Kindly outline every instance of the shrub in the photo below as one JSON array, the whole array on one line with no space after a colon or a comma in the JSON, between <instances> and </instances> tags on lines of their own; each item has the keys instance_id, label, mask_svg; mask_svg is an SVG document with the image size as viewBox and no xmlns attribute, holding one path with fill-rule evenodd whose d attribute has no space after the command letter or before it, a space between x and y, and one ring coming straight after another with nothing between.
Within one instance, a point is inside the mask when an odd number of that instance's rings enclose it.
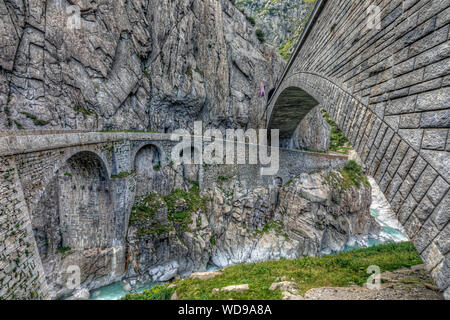
<instances>
[{"instance_id":1,"label":"shrub","mask_svg":"<svg viewBox=\"0 0 450 320\"><path fill-rule=\"evenodd\" d=\"M255 21L254 17L248 16L246 16L247 21L249 21L249 23L253 26L255 26L256 25L256 21Z\"/></svg>"},{"instance_id":2,"label":"shrub","mask_svg":"<svg viewBox=\"0 0 450 320\"><path fill-rule=\"evenodd\" d=\"M265 36L263 31L259 29L258 28L255 32L258 39L261 43L264 43L265 41Z\"/></svg>"}]
</instances>

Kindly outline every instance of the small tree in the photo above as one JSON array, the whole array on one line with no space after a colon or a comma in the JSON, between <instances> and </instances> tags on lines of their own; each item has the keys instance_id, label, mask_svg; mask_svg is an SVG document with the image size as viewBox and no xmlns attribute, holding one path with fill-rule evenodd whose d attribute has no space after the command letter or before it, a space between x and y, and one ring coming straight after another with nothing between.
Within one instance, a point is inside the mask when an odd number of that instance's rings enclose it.
<instances>
[{"instance_id":1,"label":"small tree","mask_svg":"<svg viewBox=\"0 0 450 320\"><path fill-rule=\"evenodd\" d=\"M255 26L256 25L256 21L255 21L254 17L248 16L246 16L246 18L252 26Z\"/></svg>"},{"instance_id":2,"label":"small tree","mask_svg":"<svg viewBox=\"0 0 450 320\"><path fill-rule=\"evenodd\" d=\"M265 36L263 31L259 29L258 28L255 32L258 39L261 43L264 43L265 41Z\"/></svg>"}]
</instances>

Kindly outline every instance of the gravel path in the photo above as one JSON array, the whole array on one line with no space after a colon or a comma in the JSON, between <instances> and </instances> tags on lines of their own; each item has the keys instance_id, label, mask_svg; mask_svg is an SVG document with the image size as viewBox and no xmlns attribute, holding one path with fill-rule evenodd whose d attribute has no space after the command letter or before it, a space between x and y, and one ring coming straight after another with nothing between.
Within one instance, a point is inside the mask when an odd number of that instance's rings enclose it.
<instances>
[{"instance_id":1,"label":"gravel path","mask_svg":"<svg viewBox=\"0 0 450 320\"><path fill-rule=\"evenodd\" d=\"M364 287L355 286L346 288L317 288L309 290L305 295L304 299L309 300L443 300L443 295L435 285L433 280L430 275L426 272L424 265L415 266L410 269L402 269L392 272L386 272L381 275L381 288L378 290L371 290Z\"/></svg>"}]
</instances>

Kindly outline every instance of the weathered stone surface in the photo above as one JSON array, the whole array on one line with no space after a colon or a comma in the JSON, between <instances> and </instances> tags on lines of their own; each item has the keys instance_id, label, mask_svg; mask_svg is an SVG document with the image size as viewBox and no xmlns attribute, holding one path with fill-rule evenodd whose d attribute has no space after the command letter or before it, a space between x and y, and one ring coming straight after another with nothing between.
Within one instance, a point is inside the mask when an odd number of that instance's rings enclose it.
<instances>
[{"instance_id":1,"label":"weathered stone surface","mask_svg":"<svg viewBox=\"0 0 450 320\"><path fill-rule=\"evenodd\" d=\"M411 193L415 199L416 201L420 201L427 192L429 188L433 183L437 177L437 174L435 170L430 166L428 166L424 171L417 182L416 182L414 187Z\"/></svg>"},{"instance_id":2,"label":"weathered stone surface","mask_svg":"<svg viewBox=\"0 0 450 320\"><path fill-rule=\"evenodd\" d=\"M90 296L90 294L89 290L85 289L82 289L78 291L70 298L67 300L89 300Z\"/></svg>"},{"instance_id":3,"label":"weathered stone surface","mask_svg":"<svg viewBox=\"0 0 450 320\"><path fill-rule=\"evenodd\" d=\"M272 283L269 289L269 290L273 291L275 290L279 290L291 292L295 291L298 289L298 285L294 282L284 281L282 282Z\"/></svg>"},{"instance_id":4,"label":"weathered stone surface","mask_svg":"<svg viewBox=\"0 0 450 320\"><path fill-rule=\"evenodd\" d=\"M421 123L421 127L426 128L449 128L450 126L450 110L441 110L443 111L424 112L422 115Z\"/></svg>"},{"instance_id":5,"label":"weathered stone surface","mask_svg":"<svg viewBox=\"0 0 450 320\"><path fill-rule=\"evenodd\" d=\"M400 219L411 233L410 238L419 233L425 218L436 205L434 217L440 216L436 227L443 228L447 218L438 200L449 187L437 180L442 187L442 193L437 191L438 184L428 191L438 177L450 184L450 164L448 131L450 127L449 82L449 70L448 19L444 18L449 6L448 1L407 1L393 0L385 8L381 31L366 32L357 17L370 7L371 2L362 2L341 11L329 1L318 1L313 22L307 34L296 50L295 57L290 63L268 106L267 125L271 125L274 115L280 117L284 106L278 102L285 99L286 92L296 89L304 92L304 96L310 95L327 111L353 144L368 171L375 179L399 213ZM373 141L370 131L370 123L382 121L378 134ZM408 151L402 160L403 152L397 149L405 142L415 153ZM332 18L338 14L340 19L330 35L329 25L336 22ZM410 213L421 203L416 216ZM343 44L342 39L348 36L353 39ZM427 203L422 199L428 192L430 196ZM356 106L356 112L350 112L350 104ZM348 30L354 30L354 35L348 35ZM293 113L285 114L291 118ZM295 105L295 99L289 103Z\"/></svg>"},{"instance_id":6,"label":"weathered stone surface","mask_svg":"<svg viewBox=\"0 0 450 320\"><path fill-rule=\"evenodd\" d=\"M306 300L301 296L292 294L289 292L286 291L282 293L282 300L288 301L290 300L294 301L299 300Z\"/></svg>"},{"instance_id":7,"label":"weathered stone surface","mask_svg":"<svg viewBox=\"0 0 450 320\"><path fill-rule=\"evenodd\" d=\"M300 123L293 135L289 147L295 149L305 149L323 152L327 152L330 146L331 128L322 115L320 105L311 111Z\"/></svg>"},{"instance_id":8,"label":"weathered stone surface","mask_svg":"<svg viewBox=\"0 0 450 320\"><path fill-rule=\"evenodd\" d=\"M223 273L219 271L217 272L202 272L192 273L190 277L191 278L193 279L206 280L214 278L222 274Z\"/></svg>"},{"instance_id":9,"label":"weathered stone surface","mask_svg":"<svg viewBox=\"0 0 450 320\"><path fill-rule=\"evenodd\" d=\"M433 220L440 229L444 228L446 224L450 221L450 210L447 209L450 207L450 194L448 191L446 195L443 199L433 212L432 217Z\"/></svg>"},{"instance_id":10,"label":"weathered stone surface","mask_svg":"<svg viewBox=\"0 0 450 320\"><path fill-rule=\"evenodd\" d=\"M440 250L430 235L435 233L430 221L442 232L448 224L448 194L438 203L439 194L432 185L441 178L450 184L448 137L446 148L442 149L442 137L432 138L438 130L450 128L448 102L449 66L444 43L448 41L448 3L444 1L412 1L404 6L400 0L390 1L391 14L383 22L393 26L359 34L359 16L371 3L361 2L345 11L327 1L322 1L316 13L322 17L342 17L330 33L330 19L316 19L283 78L265 115L263 100L250 95L264 80L270 87L274 82L272 76L280 65L272 50L258 43L244 17L226 1L166 1L149 1L142 8L133 3L111 2L104 6L94 2L83 5L82 30L70 29L64 11L67 3L35 1L27 8L7 0L0 9L5 26L1 31L2 40L0 102L7 107L0 114L2 128L16 128L149 129L167 132L179 127L187 127L197 117L221 126L245 127L270 122L279 94L290 88L297 90L310 102L319 102L343 130L365 160L367 152L376 165L376 177L386 192L393 196L401 178L410 177L416 182L399 213L400 219L411 237L416 237L426 253ZM176 258L185 257L180 266L187 265L185 272L195 267L204 267L211 257L209 250L213 233L222 248L232 248L237 243L246 250L214 252L224 264L249 258L257 260L271 258L274 251L287 256L334 250L333 244L343 244L350 232L333 221L321 210L314 218L300 198L306 194L319 209L331 208L323 190L308 182L317 195L287 189L279 191L280 202L294 203L293 209L280 205L278 220L306 211L302 218L298 243L291 247L274 231L256 237L247 235L243 221L251 231L261 231L276 211L268 211L276 202L275 191L262 188L251 190L234 186L248 205L240 207L230 203L215 204L224 224L233 226L228 234L199 226L200 240L188 232L175 244L162 241L161 251L170 253L152 261L153 246L141 255L146 274L150 267L164 267ZM88 217L89 224L99 223L99 237L91 231L62 240L76 247L69 257L56 256L59 229L37 230L36 234L47 234L50 246L46 248L44 240L35 245L43 251L49 250L60 269L71 263L81 264L83 273L96 275L83 281L88 286L98 286L120 275L117 268L125 265L124 255L110 245L124 229L129 193L114 201L113 208L106 200L106 190L131 190L135 187L131 181L108 185L101 196L93 196L109 214L104 217L98 214ZM13 184L24 190L19 198L9 192L4 196L8 219L29 214L25 230L32 235L30 217L38 228L46 224L38 209L44 204L52 204L48 217L52 226L58 225L52 201L41 195L53 192L43 188L58 169L53 160L43 167L38 156L26 153L15 158L15 165L4 164L8 170L17 167L21 177L14 176ZM46 158L66 158L59 151L42 149L46 141L53 140L63 146L73 139L65 135L40 140L37 148L28 137L8 137L7 147L0 147L7 157L18 149L43 150L50 153ZM401 161L398 177L394 172L398 162L395 150L404 141L420 155L408 174L409 161ZM433 271L441 289L446 289L449 266L447 257ZM122 173L123 159L105 160L108 176ZM425 194L436 207L424 225L425 215L410 213L422 202L421 209L428 214L430 203L424 204ZM375 151L369 149L370 131L375 118L383 123L374 141ZM364 226L362 234L370 229L361 214L337 218ZM127 262L139 272L139 255L134 250ZM100 134L79 134L76 139L90 141L102 140ZM341 42L356 22L354 40ZM67 278L50 276L49 283L62 285ZM325 236L307 221L313 221L330 232ZM84 226L78 221L66 234L74 234ZM108 230L112 216L120 222L116 230ZM417 11L417 24L402 18ZM76 184L80 205L89 204ZM63 212L70 213L70 199L64 199ZM228 198L220 189L214 194L224 202ZM189 245L195 248L195 259L187 255ZM402 118L410 117L414 123L402 126ZM39 281L44 286L41 267L37 262ZM44 262L47 274L57 274L59 270L47 269ZM159 15L144 9L159 8ZM389 128L384 116L393 117ZM286 227L297 219L283 220ZM69 175L61 179L69 187ZM19 288L13 295L25 295ZM314 220L325 215L326 222ZM28 262L38 261L36 253ZM26 287L38 286L30 280ZM24 214L21 210L28 207L31 212ZM11 185L6 177L1 184ZM45 297L45 292L37 292L38 297ZM169 242L178 238L172 233ZM345 203L350 209L358 205ZM170 268L160 276L172 273ZM187 186L175 181L172 185ZM394 188L388 188L394 178ZM421 239L421 229L427 231ZM108 248L93 248L106 244ZM429 10L418 10L427 5ZM194 266L191 261L201 261ZM98 146L90 146L94 152Z\"/></svg>"},{"instance_id":11,"label":"weathered stone surface","mask_svg":"<svg viewBox=\"0 0 450 320\"><path fill-rule=\"evenodd\" d=\"M409 173L414 180L415 181L417 181L421 175L423 171L427 165L427 162L420 156L418 156L411 169Z\"/></svg>"},{"instance_id":12,"label":"weathered stone surface","mask_svg":"<svg viewBox=\"0 0 450 320\"><path fill-rule=\"evenodd\" d=\"M439 235L435 241L437 246L440 250L443 255L445 255L449 253L450 251L450 224L446 224L448 225L439 233Z\"/></svg>"},{"instance_id":13,"label":"weathered stone surface","mask_svg":"<svg viewBox=\"0 0 450 320\"><path fill-rule=\"evenodd\" d=\"M150 269L149 273L153 280L154 281L162 281L160 282L168 281L172 279L178 274L179 266L178 262L177 261L173 261L161 266L160 266Z\"/></svg>"},{"instance_id":14,"label":"weathered stone surface","mask_svg":"<svg viewBox=\"0 0 450 320\"><path fill-rule=\"evenodd\" d=\"M450 287L450 254L445 255L445 259L440 268L438 268L432 272L433 276L436 277L436 284L441 288L446 288Z\"/></svg>"},{"instance_id":15,"label":"weathered stone surface","mask_svg":"<svg viewBox=\"0 0 450 320\"><path fill-rule=\"evenodd\" d=\"M269 90L273 86L285 63L273 48L259 42L253 28L244 15L228 1L146 0L138 5L133 2L80 2L54 1L46 5L46 0L31 1L26 7L9 1L1 4L0 11L3 26L0 31L2 42L0 64L6 72L5 85L0 94L9 111L0 118L0 129L85 129L89 130L134 129L166 132L188 127L194 120L201 119L212 125L247 126L258 127L265 99L256 96L257 89L263 81Z\"/></svg>"},{"instance_id":16,"label":"weathered stone surface","mask_svg":"<svg viewBox=\"0 0 450 320\"><path fill-rule=\"evenodd\" d=\"M419 253L422 253L435 237L438 235L439 231L432 221L428 220L423 226L420 231L417 235L413 240L413 242L415 246Z\"/></svg>"},{"instance_id":17,"label":"weathered stone surface","mask_svg":"<svg viewBox=\"0 0 450 320\"><path fill-rule=\"evenodd\" d=\"M432 201L434 205L438 205L442 199L445 194L446 194L450 187L450 186L445 180L440 177L438 177L428 191L427 196L428 194L428 198Z\"/></svg>"},{"instance_id":18,"label":"weathered stone surface","mask_svg":"<svg viewBox=\"0 0 450 320\"><path fill-rule=\"evenodd\" d=\"M422 148L436 150L445 150L448 131L449 130L442 129L444 130L425 130L425 131L422 143Z\"/></svg>"},{"instance_id":19,"label":"weathered stone surface","mask_svg":"<svg viewBox=\"0 0 450 320\"><path fill-rule=\"evenodd\" d=\"M424 197L417 207L414 213L416 216L421 222L425 222L430 215L433 211L435 207L434 206L428 198L429 197Z\"/></svg>"},{"instance_id":20,"label":"weathered stone surface","mask_svg":"<svg viewBox=\"0 0 450 320\"><path fill-rule=\"evenodd\" d=\"M433 281L425 269L423 265L415 266L410 269L403 268L392 272L385 272L380 275L382 283L379 289L369 289L365 287L354 286L346 287L335 287L315 288L307 291L305 295L305 300L415 300L442 300L443 296L432 282Z\"/></svg>"},{"instance_id":21,"label":"weathered stone surface","mask_svg":"<svg viewBox=\"0 0 450 320\"><path fill-rule=\"evenodd\" d=\"M411 194L406 199L398 214L399 221L403 224L405 224L408 219L416 207L417 205L417 203Z\"/></svg>"},{"instance_id":22,"label":"weathered stone surface","mask_svg":"<svg viewBox=\"0 0 450 320\"><path fill-rule=\"evenodd\" d=\"M377 234L381 227L370 217L369 209L371 200L369 187L362 184L360 188L350 188L342 194L333 189L333 184L326 183L326 172L311 175L303 174L285 186L278 185L249 189L241 186L237 180L231 179L224 181L217 188L205 190L205 196L210 199L207 210L192 213L189 229L182 232L164 232L160 234L138 235L136 231L136 224L132 222L128 233L129 251L129 266L136 266L128 269L129 276L140 275L155 265L163 266L172 261L178 261L178 272L182 277L189 276L193 271L204 270L209 262L221 268L237 263L257 262L283 258L292 258L341 251L350 239L359 241L365 239L368 234ZM153 218L153 223L164 225L162 218L168 214L163 205ZM335 173L335 183L339 184L339 175Z\"/></svg>"},{"instance_id":23,"label":"weathered stone surface","mask_svg":"<svg viewBox=\"0 0 450 320\"><path fill-rule=\"evenodd\" d=\"M246 291L250 289L248 284L244 284L240 285L234 285L225 287L220 289L220 291L231 292L241 292Z\"/></svg>"},{"instance_id":24,"label":"weathered stone surface","mask_svg":"<svg viewBox=\"0 0 450 320\"><path fill-rule=\"evenodd\" d=\"M417 151L420 151L422 144L421 146L423 135L423 130L421 129L400 129L398 132L401 137L408 143Z\"/></svg>"}]
</instances>

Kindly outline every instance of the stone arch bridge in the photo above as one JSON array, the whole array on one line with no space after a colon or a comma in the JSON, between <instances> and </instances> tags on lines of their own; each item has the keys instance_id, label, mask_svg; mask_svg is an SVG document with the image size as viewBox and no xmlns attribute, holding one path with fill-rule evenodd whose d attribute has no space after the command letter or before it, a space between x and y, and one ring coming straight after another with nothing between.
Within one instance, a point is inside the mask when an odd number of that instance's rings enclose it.
<instances>
[{"instance_id":1,"label":"stone arch bridge","mask_svg":"<svg viewBox=\"0 0 450 320\"><path fill-rule=\"evenodd\" d=\"M269 102L265 115L268 128L281 128L281 138L289 139L304 115L318 104L325 108L353 144L370 174L374 176L442 290L450 285L450 156L450 115L449 0L387 0L359 1L341 0L331 1L319 0L291 60ZM57 182L69 193L93 189L100 196L79 197L77 203L64 198L61 202L65 208L93 203L106 208L109 230L102 229L102 218L94 214L92 219L82 213L86 210L80 206L81 214L73 221L75 226L89 225L100 233L111 234L111 238L89 240L89 231L67 245L120 246L126 227L126 215L133 200L134 181L127 178L139 162L141 151L152 155L151 160L168 161L173 143L166 134L123 133L73 133L8 136L0 138L0 293L0 298L44 298L48 295L45 265L40 258L40 250L50 250L43 241L35 240L32 219L43 207L54 208L51 195ZM339 168L347 158L286 151L281 154L281 178L313 169ZM267 182L257 175L258 167L226 168L241 175L253 185ZM380 29L368 29L367 10L371 4L380 7ZM202 181L207 184L216 180L220 170L203 173ZM77 234L84 229L68 228L64 232ZM116 198L112 197L119 187L124 191ZM51 241L61 241L56 233ZM38 227L47 221L36 221Z\"/></svg>"},{"instance_id":2,"label":"stone arch bridge","mask_svg":"<svg viewBox=\"0 0 450 320\"><path fill-rule=\"evenodd\" d=\"M86 278L92 268L103 268L106 274L92 286L98 287L121 279L126 262L125 243L129 217L135 198L153 191L164 194L183 184L184 178L200 181L200 185L211 186L217 183L219 176L238 176L246 182L249 187L273 183L274 178L260 176L260 165L198 166L186 171L197 176L187 176L184 169L172 175L177 169L171 166L171 152L178 141L171 141L171 134L147 133L109 133L93 132L52 131L48 132L12 132L0 137L0 281L0 298L7 299L34 298L55 298L47 294L55 291L55 282L66 283L54 278L54 274L62 274L68 265L53 260L54 254L65 248L77 249L82 255L70 254L77 259L75 265L81 265ZM342 168L348 160L346 156L336 156L310 153L291 150L280 150L281 169L277 177L287 181L291 176L318 169ZM82 282L90 280L82 278ZM49 283L53 286L49 291Z\"/></svg>"},{"instance_id":3,"label":"stone arch bridge","mask_svg":"<svg viewBox=\"0 0 450 320\"><path fill-rule=\"evenodd\" d=\"M441 289L448 290L450 283L450 140L449 130L450 126L450 0L385 0L359 1L339 0L335 1L319 0L292 56L268 104L265 115L268 129L280 129L280 137L288 142L302 118L313 108L320 104L331 116L353 145L370 175L376 180ZM378 16L371 16L373 11L373 4L380 9ZM379 28L371 28L373 21L379 21Z\"/></svg>"}]
</instances>

